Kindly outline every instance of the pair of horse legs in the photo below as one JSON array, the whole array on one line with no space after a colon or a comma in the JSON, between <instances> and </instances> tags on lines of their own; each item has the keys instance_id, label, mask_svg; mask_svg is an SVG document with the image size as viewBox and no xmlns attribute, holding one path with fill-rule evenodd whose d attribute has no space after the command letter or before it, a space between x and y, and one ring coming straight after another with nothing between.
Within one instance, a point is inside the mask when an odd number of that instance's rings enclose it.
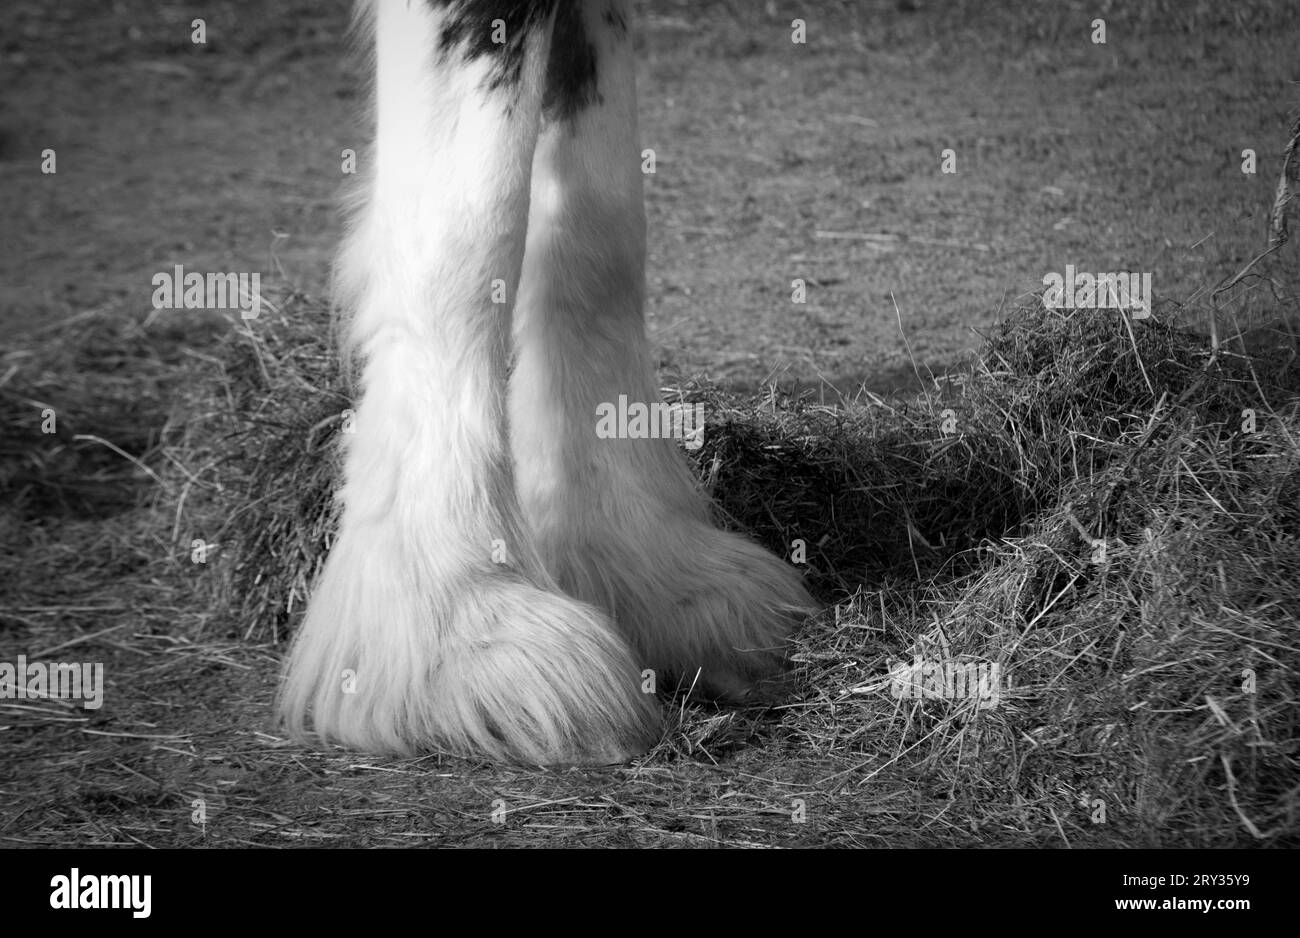
<instances>
[{"instance_id":1,"label":"pair of horse legs","mask_svg":"<svg viewBox=\"0 0 1300 938\"><path fill-rule=\"evenodd\" d=\"M811 603L792 567L740 537L714 528L677 444L667 439L603 439L595 433L599 403L658 400L643 318L645 229L631 44L622 0L544 0L506 4L476 0L377 0L362 12L376 44L377 135L364 196L339 260L339 300L352 313L346 343L362 369L354 432L346 440L342 523L287 663L279 706L289 729L368 751L410 752L430 748L538 763L617 762L646 749L659 735L658 706L645 678L689 684L714 697L734 698L780 666L785 637Z\"/></svg>"}]
</instances>

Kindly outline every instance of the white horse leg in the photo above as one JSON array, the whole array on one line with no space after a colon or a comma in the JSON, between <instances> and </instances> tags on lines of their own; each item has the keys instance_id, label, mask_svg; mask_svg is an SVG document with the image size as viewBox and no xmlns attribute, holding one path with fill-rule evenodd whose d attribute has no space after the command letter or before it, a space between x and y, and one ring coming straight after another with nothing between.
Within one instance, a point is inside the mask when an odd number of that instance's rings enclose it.
<instances>
[{"instance_id":1,"label":"white horse leg","mask_svg":"<svg viewBox=\"0 0 1300 938\"><path fill-rule=\"evenodd\" d=\"M640 689L640 667L602 612L559 593L525 534L514 489L506 424L507 355L511 315L523 254L531 171L553 15L537 4L502 5L506 44L491 42L492 23L472 0L432 3L391 1L369 8L377 49L377 139L364 202L340 258L341 301L354 312L348 342L363 368L354 435L347 439L342 524L287 663L280 703L282 717L297 736L312 725L320 737L363 750L409 752L431 747L536 763L618 761L644 749L657 735L658 708Z\"/></svg>"},{"instance_id":2,"label":"white horse leg","mask_svg":"<svg viewBox=\"0 0 1300 938\"><path fill-rule=\"evenodd\" d=\"M742 697L753 682L780 669L786 635L813 604L794 569L748 540L715 528L676 442L666 439L603 439L596 436L597 408L600 403L659 401L644 323L645 229L632 52L625 3L594 0L560 13L554 32L558 49L583 51L551 56L542 126L533 164L533 190L515 333L518 362L511 380L511 436L521 502L546 564L567 593L606 609L645 663L670 679L690 684L702 668L696 689L718 697Z\"/></svg>"}]
</instances>

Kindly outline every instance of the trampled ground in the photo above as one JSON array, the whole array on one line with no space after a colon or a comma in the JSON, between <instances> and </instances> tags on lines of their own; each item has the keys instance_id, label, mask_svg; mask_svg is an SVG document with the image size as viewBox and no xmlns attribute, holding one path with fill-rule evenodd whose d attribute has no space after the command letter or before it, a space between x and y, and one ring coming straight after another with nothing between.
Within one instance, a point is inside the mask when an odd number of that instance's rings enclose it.
<instances>
[{"instance_id":1,"label":"trampled ground","mask_svg":"<svg viewBox=\"0 0 1300 938\"><path fill-rule=\"evenodd\" d=\"M807 627L788 686L765 708L720 711L673 702L664 745L634 766L596 770L504 769L433 756L411 762L310 751L284 740L269 718L282 641L300 609L302 582L315 557L309 542L253 583L238 551L300 506L264 465L336 403L328 361L326 275L337 232L338 151L362 142L356 69L342 57L345 4L278 4L8 3L0 14L6 111L0 129L0 176L11 217L0 242L0 657L103 662L107 691L98 711L59 701L0 701L0 843L11 845L1179 845L1295 842L1295 757L1297 488L1294 353L1296 245L1287 244L1224 295L1211 293L1267 247L1273 195L1296 114L1300 20L1284 2L1205 6L1153 0L1138 4L672 3L638 3L642 137L658 158L648 181L650 322L667 386L721 385L702 476L738 523L777 546L798 535L817 547L809 572L829 610ZM1063 267L1151 272L1159 324L1061 322L1025 298ZM891 698L886 664L918 653L1003 662L1022 677L993 710ZM150 307L152 275L180 263L192 270L258 270L275 305L254 322ZM1205 330L1213 320L1221 347L1162 330L1170 322ZM1075 524L1111 545L1110 567L1095 563ZM1024 307L991 348L974 334ZM770 382L812 397L761 402ZM208 46L189 44L192 16L207 18ZM947 405L958 415L957 443L937 427ZM1262 437L1240 429L1242 408L1258 410ZM193 539L216 542L208 563L192 563ZM808 43L790 43L792 17L807 20ZM57 175L39 172L43 149L57 151ZM58 413L59 433L39 433L44 409ZM808 303L790 302L794 278L808 281ZM1096 16L1107 21L1106 44L1089 41ZM955 151L958 173L940 172L944 149ZM963 376L955 385L930 382L950 367ZM1242 173L1245 149L1257 153L1257 173Z\"/></svg>"}]
</instances>

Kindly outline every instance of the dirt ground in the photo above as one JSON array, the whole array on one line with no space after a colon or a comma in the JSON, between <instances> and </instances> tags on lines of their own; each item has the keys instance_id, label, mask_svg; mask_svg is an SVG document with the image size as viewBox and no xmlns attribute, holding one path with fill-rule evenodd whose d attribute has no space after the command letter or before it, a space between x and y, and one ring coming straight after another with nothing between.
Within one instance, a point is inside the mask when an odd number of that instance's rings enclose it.
<instances>
[{"instance_id":1,"label":"dirt ground","mask_svg":"<svg viewBox=\"0 0 1300 938\"><path fill-rule=\"evenodd\" d=\"M788 15L778 3L639 3L642 138L657 155L657 173L648 178L650 329L672 371L746 386L772 379L889 391L915 382L913 362L923 375L953 361L1011 298L1040 288L1044 271L1150 270L1157 295L1191 303L1260 250L1293 92L1295 23L1280 15L1181 3L1115 4L1104 46L1089 42L1090 4L818 4L807 7L808 43L791 43ZM5 112L0 131L0 172L11 217L0 253L0 327L7 336L101 306L135 317L148 314L153 273L169 269L261 271L268 291L281 279L306 293L323 294L338 233L339 151L363 142L356 64L342 56L346 3L215 3L207 6L208 44L192 45L187 5L120 0L114 4L7 2L3 13ZM57 175L40 174L40 152L57 151ZM809 282L808 303L792 304L790 281ZM1258 153L1258 173L1242 174L1240 151ZM957 174L941 173L942 150L955 150Z\"/></svg>"},{"instance_id":2,"label":"dirt ground","mask_svg":"<svg viewBox=\"0 0 1300 938\"><path fill-rule=\"evenodd\" d=\"M656 150L657 173L647 178L649 321L666 382L702 376L733 388L826 386L826 396L905 392L957 362L1013 298L1041 290L1043 274L1064 269L1151 271L1156 297L1181 305L1189 322L1209 322L1211 289L1262 251L1282 146L1300 99L1300 16L1285 3L810 2L636 2L643 146ZM498 800L538 824L514 843L888 845L900 838L869 833L872 812L904 812L934 796L905 776L881 780L868 798L847 780L801 776L766 722L726 725L725 761L679 759L615 770L541 775L434 758L410 762L315 754L285 744L269 721L279 650L239 639L192 654L186 632L207 614L164 567L176 553L165 529L152 536L156 554L120 547L95 519L52 518L19 534L4 520L6 577L36 578L12 545L60 539L89 554L122 553L114 578L129 598L101 599L94 583L51 570L46 606L0 608L0 647L33 653L70 643L134 674L148 645L147 679L114 689L123 706L45 714L29 727L20 708L2 718L1 733L44 733L42 771L4 770L0 841L6 844L494 844L506 835L487 820ZM358 63L345 56L346 2L214 0L203 5L125 0L55 4L9 0L0 9L0 186L8 220L0 236L0 338L17 350L63 320L93 311L145 322L201 355L214 327L189 311L153 312L151 277L160 270L261 271L264 291L324 296L338 232L339 150L365 144ZM172 615L178 629L120 645L83 638L130 622L142 607ZM1244 289L1217 304L1219 329L1256 324L1270 305ZM917 827L908 843L983 844L982 835L937 820ZM725 825L729 798L771 803L770 822L741 829ZM786 805L799 796L819 799L815 823L790 825ZM643 805L604 792L613 782L635 782ZM189 42L193 16L207 19L207 45ZM806 19L807 43L791 43L790 19ZM808 281L807 304L791 302L793 279ZM1094 18L1106 19L1106 43L1089 41ZM44 149L57 152L57 174L40 172ZM1257 173L1241 172L1245 149L1257 153ZM954 150L958 173L941 172L944 150ZM200 799L209 820L191 821Z\"/></svg>"}]
</instances>

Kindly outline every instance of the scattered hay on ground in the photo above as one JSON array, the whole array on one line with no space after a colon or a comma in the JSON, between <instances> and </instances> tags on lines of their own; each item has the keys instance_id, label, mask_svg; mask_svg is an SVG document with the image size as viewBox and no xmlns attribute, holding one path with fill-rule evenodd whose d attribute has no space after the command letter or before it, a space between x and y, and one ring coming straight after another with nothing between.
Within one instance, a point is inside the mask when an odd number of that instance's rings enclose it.
<instances>
[{"instance_id":1,"label":"scattered hay on ground","mask_svg":"<svg viewBox=\"0 0 1300 938\"><path fill-rule=\"evenodd\" d=\"M971 366L912 401L845 400L832 407L773 391L743 400L702 384L673 389L669 396L705 403L706 439L692 459L723 520L806 564L810 584L829 605L799 636L780 704L725 712L672 700L665 741L641 763L601 775L602 800L590 801L582 776L437 762L455 812L421 816L447 842L464 842L482 779L495 777L529 807L502 842L564 836L564 843L1081 844L1213 845L1296 842L1297 622L1300 618L1300 382L1289 359L1248 356L1155 321L1130 323L1114 313L1050 311L1031 303L998 325ZM333 536L338 441L350 404L318 305L297 297L272 317L200 341L87 318L38 347L8 354L0 404L0 480L6 491L7 649L94 648L118 669L118 721L129 712L176 731L198 692L211 719L232 709L228 686L239 686L241 720L264 714L275 679L268 647L285 641ZM307 753L267 732L215 733L207 745L231 746L252 762L248 791L230 792L188 763L167 769L248 822L233 842L360 842L342 814L328 833L298 816L282 774L304 758L347 774L356 756ZM191 745L183 732L164 747L98 740L96 765L132 768L69 825L90 837L107 792L120 792L133 838L168 843L155 812L186 805L185 793L136 792L144 764ZM77 716L22 711L9 739L30 776L53 773L66 747L86 745ZM347 798L416 804L416 772L395 771L387 789L359 778ZM411 831L379 806L364 842L408 843ZM58 434L31 436L47 405L59 414ZM191 681L175 702L165 688L181 674ZM807 804L808 823L791 824L793 803ZM268 797L285 821L261 823ZM58 837L61 822L48 816L41 836ZM711 827L681 822L707 811Z\"/></svg>"}]
</instances>

